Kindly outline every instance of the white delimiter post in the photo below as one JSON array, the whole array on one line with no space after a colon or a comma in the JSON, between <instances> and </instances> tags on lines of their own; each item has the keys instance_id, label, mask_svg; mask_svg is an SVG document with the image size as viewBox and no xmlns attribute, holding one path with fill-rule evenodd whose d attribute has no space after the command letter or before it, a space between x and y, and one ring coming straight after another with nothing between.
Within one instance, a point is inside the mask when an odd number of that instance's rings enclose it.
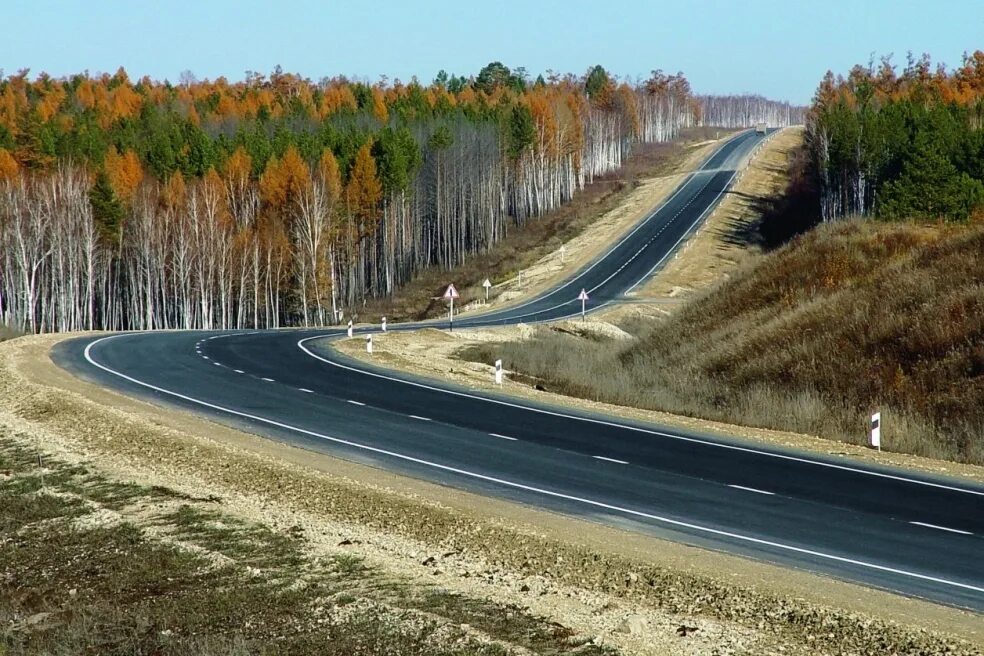
<instances>
[{"instance_id":1,"label":"white delimiter post","mask_svg":"<svg viewBox=\"0 0 984 656\"><path fill-rule=\"evenodd\" d=\"M381 330L386 333L387 327L387 320L385 316L381 318Z\"/></svg>"},{"instance_id":2,"label":"white delimiter post","mask_svg":"<svg viewBox=\"0 0 984 656\"><path fill-rule=\"evenodd\" d=\"M348 322L347 331L347 335L349 338L353 337L353 323L351 319Z\"/></svg>"},{"instance_id":3,"label":"white delimiter post","mask_svg":"<svg viewBox=\"0 0 984 656\"><path fill-rule=\"evenodd\" d=\"M373 354L373 336L370 334L366 336L366 349L368 354Z\"/></svg>"},{"instance_id":4,"label":"white delimiter post","mask_svg":"<svg viewBox=\"0 0 984 656\"><path fill-rule=\"evenodd\" d=\"M450 299L449 323L449 332L453 332L453 328L454 306L454 298L452 295Z\"/></svg>"},{"instance_id":5,"label":"white delimiter post","mask_svg":"<svg viewBox=\"0 0 984 656\"><path fill-rule=\"evenodd\" d=\"M495 383L501 386L503 377L502 363L501 359L495 361Z\"/></svg>"},{"instance_id":6,"label":"white delimiter post","mask_svg":"<svg viewBox=\"0 0 984 656\"><path fill-rule=\"evenodd\" d=\"M877 448L880 452L880 427L881 421L880 412L876 412L871 417L870 446L873 448Z\"/></svg>"}]
</instances>

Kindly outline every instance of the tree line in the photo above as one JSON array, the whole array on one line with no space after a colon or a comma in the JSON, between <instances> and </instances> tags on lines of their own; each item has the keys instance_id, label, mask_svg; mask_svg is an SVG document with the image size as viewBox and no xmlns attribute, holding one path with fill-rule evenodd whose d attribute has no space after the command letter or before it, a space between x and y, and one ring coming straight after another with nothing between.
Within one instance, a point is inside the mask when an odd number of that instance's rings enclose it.
<instances>
[{"instance_id":1,"label":"tree line","mask_svg":"<svg viewBox=\"0 0 984 656\"><path fill-rule=\"evenodd\" d=\"M874 216L886 219L936 219L963 221L982 211L984 196L984 50L965 55L960 66L950 71L943 65L934 66L927 54L917 59L910 54L900 73L889 57L854 68L844 77L828 72L819 85L807 121L808 146L820 191L821 214L824 221L850 216Z\"/></svg>"},{"instance_id":2,"label":"tree line","mask_svg":"<svg viewBox=\"0 0 984 656\"><path fill-rule=\"evenodd\" d=\"M700 111L700 119L701 125L735 128L750 126L763 122L772 127L783 127L804 124L807 107L794 105L786 101L771 100L759 95L701 95L696 98Z\"/></svg>"},{"instance_id":3,"label":"tree line","mask_svg":"<svg viewBox=\"0 0 984 656\"><path fill-rule=\"evenodd\" d=\"M365 297L387 295L425 266L453 267L469 253L490 249L511 226L533 220L564 203L597 176L616 170L636 143L668 140L699 120L700 108L685 77L658 72L637 84L616 80L598 65L582 76L549 74L535 78L494 61L470 78L440 72L432 83L364 82L329 77L316 82L277 69L268 76L249 72L243 82L198 80L184 73L177 85L144 78L134 83L122 68L115 75L28 78L28 71L0 78L0 321L29 330L277 327L284 325L323 325L356 313Z\"/></svg>"}]
</instances>

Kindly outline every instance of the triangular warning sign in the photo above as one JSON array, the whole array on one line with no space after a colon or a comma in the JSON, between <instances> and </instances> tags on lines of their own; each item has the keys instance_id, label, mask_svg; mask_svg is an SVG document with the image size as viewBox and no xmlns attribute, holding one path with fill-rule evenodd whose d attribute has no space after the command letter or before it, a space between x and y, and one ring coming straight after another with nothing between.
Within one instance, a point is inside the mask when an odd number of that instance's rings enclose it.
<instances>
[{"instance_id":1,"label":"triangular warning sign","mask_svg":"<svg viewBox=\"0 0 984 656\"><path fill-rule=\"evenodd\" d=\"M447 300L459 298L459 294L454 285L450 284L442 297Z\"/></svg>"},{"instance_id":2,"label":"triangular warning sign","mask_svg":"<svg viewBox=\"0 0 984 656\"><path fill-rule=\"evenodd\" d=\"M577 298L577 300L585 301L589 299L589 297L585 289L582 289L580 293Z\"/></svg>"}]
</instances>

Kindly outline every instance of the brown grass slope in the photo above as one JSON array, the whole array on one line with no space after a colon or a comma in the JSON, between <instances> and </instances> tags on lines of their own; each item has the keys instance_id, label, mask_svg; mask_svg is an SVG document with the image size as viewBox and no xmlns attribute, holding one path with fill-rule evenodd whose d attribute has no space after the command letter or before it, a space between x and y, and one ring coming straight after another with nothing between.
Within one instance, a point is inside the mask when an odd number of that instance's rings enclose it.
<instances>
[{"instance_id":1,"label":"brown grass slope","mask_svg":"<svg viewBox=\"0 0 984 656\"><path fill-rule=\"evenodd\" d=\"M571 335L547 334L532 342L501 345L506 367L543 379L547 386L567 394L742 424L799 431L852 442L865 440L868 413L876 409L883 411L883 446L889 449L966 462L984 462L984 227L957 228L853 221L820 227L767 256L666 320L634 327L638 339L629 342L591 343Z\"/></svg>"}]
</instances>

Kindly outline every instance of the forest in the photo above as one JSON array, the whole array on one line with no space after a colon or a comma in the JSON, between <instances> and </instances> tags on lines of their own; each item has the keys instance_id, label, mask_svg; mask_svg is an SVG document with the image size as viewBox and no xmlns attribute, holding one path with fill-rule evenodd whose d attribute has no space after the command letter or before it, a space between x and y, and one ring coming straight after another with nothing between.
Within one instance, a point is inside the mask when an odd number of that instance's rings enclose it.
<instances>
[{"instance_id":1,"label":"forest","mask_svg":"<svg viewBox=\"0 0 984 656\"><path fill-rule=\"evenodd\" d=\"M819 86L807 119L808 145L820 192L821 215L824 221L851 216L872 216L888 220L913 219L964 221L982 215L984 193L984 50L965 55L960 66L951 71L941 64L934 67L928 55L916 59L910 54L900 74L889 56L852 69L846 78L828 72Z\"/></svg>"},{"instance_id":2,"label":"forest","mask_svg":"<svg viewBox=\"0 0 984 656\"><path fill-rule=\"evenodd\" d=\"M27 70L0 79L0 323L33 332L103 329L233 328L325 325L354 315L367 296L388 296L425 266L452 267L468 254L491 249L511 227L536 219L567 201L595 177L617 170L636 143L672 140L685 127L705 123L704 111L731 126L763 120L782 126L797 116L786 106L755 97L695 97L685 76L654 71L646 81L622 82L597 65L581 76L550 74L531 79L524 70L493 62L469 78L440 72L431 84L382 80L374 84L337 77L313 81L276 69L270 75L248 72L244 81L198 80L187 72L175 84L143 78L133 82L126 72L55 79L43 73L30 80Z\"/></svg>"}]
</instances>

